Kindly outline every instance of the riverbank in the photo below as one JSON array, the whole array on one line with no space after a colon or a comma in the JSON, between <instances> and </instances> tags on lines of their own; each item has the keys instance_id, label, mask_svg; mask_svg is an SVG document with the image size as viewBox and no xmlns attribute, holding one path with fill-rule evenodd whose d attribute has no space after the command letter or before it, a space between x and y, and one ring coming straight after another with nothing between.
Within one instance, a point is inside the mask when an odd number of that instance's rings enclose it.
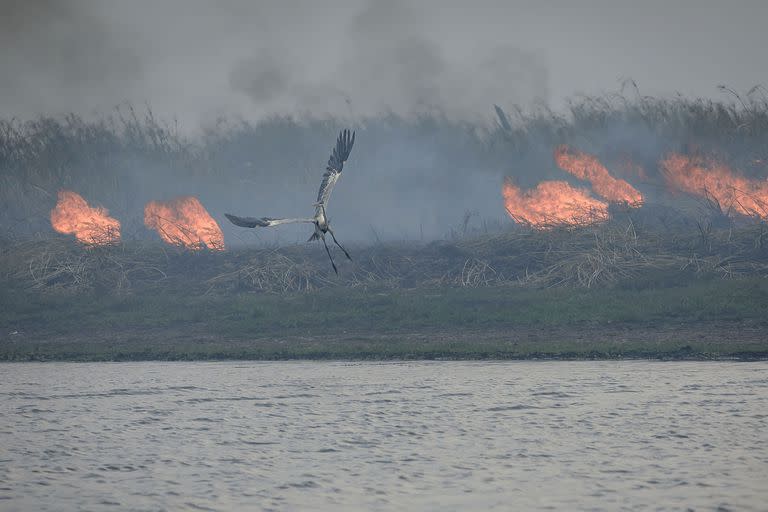
<instances>
[{"instance_id":1,"label":"riverbank","mask_svg":"<svg viewBox=\"0 0 768 512\"><path fill-rule=\"evenodd\" d=\"M7 289L0 293L4 306L0 316L0 361L55 360L88 361L244 359L339 359L362 360L412 359L604 359L627 358L672 359L768 359L768 282L762 279L717 279L669 287L638 290L618 288L580 289L528 289L511 287L386 289L333 288L305 293L200 295L140 293L120 296L91 294L49 295Z\"/></svg>"}]
</instances>

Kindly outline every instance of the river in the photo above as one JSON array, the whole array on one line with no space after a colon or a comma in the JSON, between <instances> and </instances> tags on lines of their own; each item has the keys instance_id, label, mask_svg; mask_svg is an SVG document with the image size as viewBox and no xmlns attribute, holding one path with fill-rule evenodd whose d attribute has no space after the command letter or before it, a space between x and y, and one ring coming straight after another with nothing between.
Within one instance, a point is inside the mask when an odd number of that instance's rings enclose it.
<instances>
[{"instance_id":1,"label":"river","mask_svg":"<svg viewBox=\"0 0 768 512\"><path fill-rule=\"evenodd\" d=\"M0 365L0 510L463 510L766 510L768 502L768 363L622 361L618 362L445 362L347 363L343 362L27 363Z\"/></svg>"}]
</instances>

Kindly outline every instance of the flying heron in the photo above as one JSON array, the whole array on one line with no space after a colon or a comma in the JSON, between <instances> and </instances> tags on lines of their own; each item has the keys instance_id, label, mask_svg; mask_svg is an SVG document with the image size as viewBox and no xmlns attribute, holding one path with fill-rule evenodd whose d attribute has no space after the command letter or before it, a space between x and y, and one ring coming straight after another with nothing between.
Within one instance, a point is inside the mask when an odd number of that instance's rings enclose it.
<instances>
[{"instance_id":1,"label":"flying heron","mask_svg":"<svg viewBox=\"0 0 768 512\"><path fill-rule=\"evenodd\" d=\"M324 246L334 270L338 275L338 270L325 240L325 234L330 233L334 243L342 250L347 258L351 260L350 255L343 246L339 243L330 227L326 212L326 208L332 191L341 174L344 162L348 159L355 140L355 133L344 129L339 135L335 147L332 152L320 185L317 200L314 204L315 208L315 215L311 218L276 218L264 217L260 218L248 217L240 217L229 214L225 214L228 219L237 226L249 228L274 226L293 223L314 223L315 231L308 241L322 240Z\"/></svg>"}]
</instances>

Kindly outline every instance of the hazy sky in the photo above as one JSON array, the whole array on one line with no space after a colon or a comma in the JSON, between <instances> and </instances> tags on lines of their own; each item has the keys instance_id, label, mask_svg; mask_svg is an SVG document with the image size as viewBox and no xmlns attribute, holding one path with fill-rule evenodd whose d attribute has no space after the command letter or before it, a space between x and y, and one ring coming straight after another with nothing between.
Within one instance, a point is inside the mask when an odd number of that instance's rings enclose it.
<instances>
[{"instance_id":1,"label":"hazy sky","mask_svg":"<svg viewBox=\"0 0 768 512\"><path fill-rule=\"evenodd\" d=\"M163 116L173 115L189 126L233 112L251 119L273 112L359 116L390 110L401 113L439 108L456 117L492 116L491 106L544 101L558 109L573 94L618 90L623 79L634 78L643 94L675 94L722 97L716 86L723 83L741 91L768 82L763 53L768 46L768 1L672 0L473 1L339 0L321 2L310 0L255 1L141 0L1 0L0 23L0 115L28 117L41 113L104 112L124 101L149 104Z\"/></svg>"}]
</instances>

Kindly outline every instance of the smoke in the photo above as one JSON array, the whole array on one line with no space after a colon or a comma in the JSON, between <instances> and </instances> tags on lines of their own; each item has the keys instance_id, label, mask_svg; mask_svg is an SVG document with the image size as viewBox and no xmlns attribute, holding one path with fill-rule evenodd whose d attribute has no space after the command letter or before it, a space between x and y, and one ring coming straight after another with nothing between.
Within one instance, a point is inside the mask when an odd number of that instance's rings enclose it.
<instances>
[{"instance_id":1,"label":"smoke","mask_svg":"<svg viewBox=\"0 0 768 512\"><path fill-rule=\"evenodd\" d=\"M621 78L634 77L644 94L673 94L718 97L717 84L725 83L740 91L768 81L764 69L756 65L768 38L760 23L768 14L768 4L757 0L745 0L729 5L713 0L669 2L650 0L641 6L632 0L567 2L481 0L470 7L464 2L433 0L410 2L403 0L335 0L321 4L307 0L273 2L177 0L121 2L117 0L0 0L0 87L0 109L6 114L27 118L51 113L107 111L122 102L149 103L161 116L180 118L183 129L194 130L201 122L234 115L254 120L273 114L302 114L362 117L391 112L405 115L438 110L455 119L490 118L493 102L505 107L542 102L558 108L575 93L598 94L615 88Z\"/></svg>"},{"instance_id":2,"label":"smoke","mask_svg":"<svg viewBox=\"0 0 768 512\"><path fill-rule=\"evenodd\" d=\"M489 117L490 99L504 105L547 99L549 82L545 55L523 41L513 42L508 38L475 41L465 27L449 35L442 30L460 21L456 16L441 21L435 17L439 6L427 3L416 6L403 0L358 2L341 0L321 6L307 0L274 3L231 0L217 3L171 0L162 3L83 0L33 0L29 2L3 2L0 35L3 45L0 108L8 114L25 118L73 111L82 114L107 111L121 103L148 104L161 116L179 118L184 128L192 131L201 123L232 115L255 119L274 114L288 114L358 118L386 113L407 114L440 111L453 118L470 119Z\"/></svg>"},{"instance_id":3,"label":"smoke","mask_svg":"<svg viewBox=\"0 0 768 512\"><path fill-rule=\"evenodd\" d=\"M672 94L717 97L716 84L725 83L740 91L768 81L764 68L755 65L768 41L760 21L768 17L768 3L748 0L728 4L712 0L669 2L650 0L642 5L630 0L569 2L551 2L483 0L472 5L448 0L386 0L314 2L307 0L274 2L177 0L121 2L117 0L0 0L0 108L6 116L33 117L42 114L104 112L123 102L148 103L163 117L178 117L189 131L203 122L235 114L252 120L276 113L363 117L389 112L404 114L439 110L456 119L489 118L493 102L506 108L541 101L557 107L575 93L596 94L615 88L622 77L634 77L644 94Z\"/></svg>"},{"instance_id":4,"label":"smoke","mask_svg":"<svg viewBox=\"0 0 768 512\"><path fill-rule=\"evenodd\" d=\"M243 92L257 104L268 104L284 92L288 86L291 78L286 69L282 68L277 60L271 54L263 53L237 63L230 76L230 80L233 90Z\"/></svg>"},{"instance_id":5,"label":"smoke","mask_svg":"<svg viewBox=\"0 0 768 512\"><path fill-rule=\"evenodd\" d=\"M359 132L358 144L328 212L347 239L443 237L468 211L498 219L502 213L495 208L503 166L463 133L461 127L433 127L378 124L359 126L362 119L392 114L415 120L422 113L437 113L449 120L491 118L491 98L502 104L546 100L549 85L544 55L505 40L474 42L459 30L455 37L440 32L448 25L434 17L440 5L415 5L404 0L359 2L342 0L321 6L309 0L291 0L279 3L235 1L217 3L171 0L161 3L84 0L36 1L4 7L1 108L7 113L24 117L75 112L82 114L103 113L126 101L140 106L146 102L161 119L179 118L183 131L193 131L220 118L262 119L275 114L340 119L344 125L356 124ZM164 200L187 194L199 196L219 221L224 210L245 215L291 216L308 212L340 123L307 136L307 129L274 126L230 143L224 152L235 157L215 163L222 177L217 183L185 176L185 169L168 169L156 161L113 161L108 173L116 175L121 188L100 194L92 180L83 176L82 187L91 190L91 199L124 215L128 237L136 231L142 205L153 199ZM234 230L223 221L226 235L276 242L307 239L299 226L257 234ZM455 140L468 142L464 148L453 147Z\"/></svg>"},{"instance_id":6,"label":"smoke","mask_svg":"<svg viewBox=\"0 0 768 512\"><path fill-rule=\"evenodd\" d=\"M190 176L189 170L139 158L108 159L110 169L94 170L83 184L92 187L89 199L125 215L139 216L145 202L195 194L219 221L225 211L243 215L293 216L308 213L338 128L353 126L358 129L357 145L328 211L338 229L352 239L442 237L469 213L476 219L506 220L499 194L503 176L513 174L522 188L531 188L544 179L563 179L552 159L553 143L569 142L585 151L621 158L614 148L630 151L646 169L654 165L665 144L649 127L617 121L615 128L582 139L563 141L545 134L524 153L487 147L462 121L493 121L495 103L509 112L538 102L555 108L574 92L596 93L616 87L621 77L635 77L644 95L680 91L688 95L717 96L717 83L726 83L741 91L768 80L762 67L754 65L768 41L761 25L767 3L745 0L733 6L707 0L688 3L614 1L554 2L483 0L470 9L467 2L386 0L315 2L311 0L264 1L142 0L33 0L18 2L0 1L0 109L2 117L30 118L72 112L87 116L106 113L125 102L150 105L158 119L179 119L182 133L202 134L221 119L259 121L285 115L298 120L295 124L258 123L223 136L211 163L220 178ZM225 236L261 237L262 241L293 241L307 238L300 228L243 234L224 224ZM97 190L94 177L117 176L111 194ZM305 126L325 117L334 121Z\"/></svg>"},{"instance_id":7,"label":"smoke","mask_svg":"<svg viewBox=\"0 0 768 512\"><path fill-rule=\"evenodd\" d=\"M280 38L270 38L251 55L237 62L229 76L232 90L247 97L252 107L266 112L303 113L349 117L372 116L389 112L401 115L439 111L453 118L474 119L488 115L488 98L498 97L507 102L527 103L547 99L547 71L543 58L533 52L493 43L471 58L453 58L445 44L429 33L430 19L428 10L415 8L411 3L399 0L390 2L372 1L359 10L341 10L320 41L311 40L330 49L315 62L307 62L304 48L299 52ZM325 20L314 20L320 25Z\"/></svg>"},{"instance_id":8,"label":"smoke","mask_svg":"<svg viewBox=\"0 0 768 512\"><path fill-rule=\"evenodd\" d=\"M504 150L488 151L481 139L465 131L464 127L440 120L406 121L399 118L390 121L378 120L352 126L357 132L356 143L328 205L328 214L339 236L346 242L369 242L379 240L430 240L443 238L460 229L464 215L471 214L469 229L483 229L482 222L491 223L488 229L497 229L505 220L500 191L503 174L509 167L510 152ZM143 203L152 200L169 200L182 195L196 196L222 227L228 248L243 244L275 244L305 242L311 232L306 225L288 225L277 228L247 230L233 226L223 215L284 217L311 216L322 174L342 124L318 122L307 124L276 120L249 127L234 127L233 138L216 143L211 167L220 171L220 178L190 176L185 169L170 170L144 164L138 174L132 161L122 170L122 188L116 199L132 198L131 204L108 206L125 218L137 218ZM126 232L131 233L131 223L127 222Z\"/></svg>"},{"instance_id":9,"label":"smoke","mask_svg":"<svg viewBox=\"0 0 768 512\"><path fill-rule=\"evenodd\" d=\"M105 19L96 2L81 1L30 0L22 2L5 1L0 8L0 76L0 108L15 115L28 116L67 110L90 112L99 106L122 101L132 88L141 84L144 57L120 34L112 30L116 20Z\"/></svg>"}]
</instances>

